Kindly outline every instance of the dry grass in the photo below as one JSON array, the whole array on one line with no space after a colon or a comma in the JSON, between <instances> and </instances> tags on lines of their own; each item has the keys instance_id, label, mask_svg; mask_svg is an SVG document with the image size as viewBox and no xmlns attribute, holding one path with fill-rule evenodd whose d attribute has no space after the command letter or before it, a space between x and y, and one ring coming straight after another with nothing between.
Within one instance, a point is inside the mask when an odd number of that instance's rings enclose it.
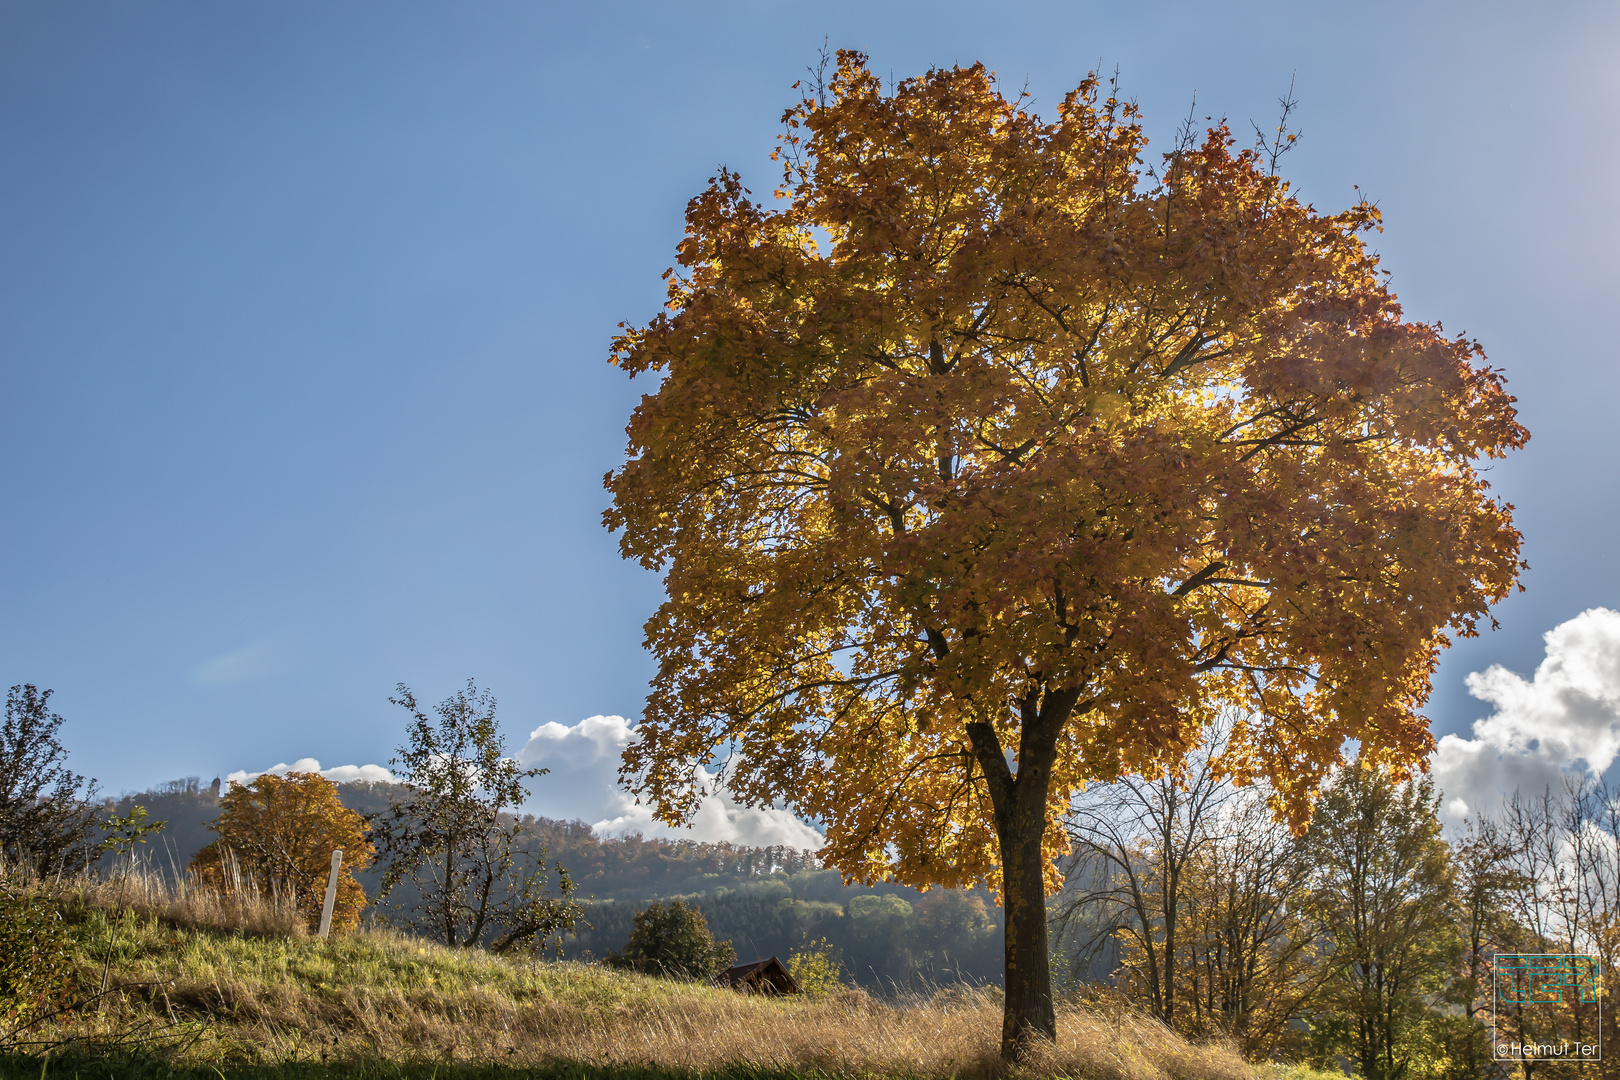
<instances>
[{"instance_id":1,"label":"dry grass","mask_svg":"<svg viewBox=\"0 0 1620 1080\"><path fill-rule=\"evenodd\" d=\"M306 936L306 923L298 910L296 898L261 889L227 852L224 889L201 885L191 875L167 876L140 862L124 862L106 877L87 874L64 880L34 884L26 890L50 894L79 907L127 912L141 918L154 919L179 927L286 937Z\"/></svg>"},{"instance_id":2,"label":"dry grass","mask_svg":"<svg viewBox=\"0 0 1620 1080\"><path fill-rule=\"evenodd\" d=\"M1275 1064L1270 1067L1269 1080L1344 1080L1346 1073L1335 1069L1331 1070L1317 1069L1301 1064Z\"/></svg>"},{"instance_id":3,"label":"dry grass","mask_svg":"<svg viewBox=\"0 0 1620 1080\"><path fill-rule=\"evenodd\" d=\"M109 1040L133 1030L163 1032L162 1055L178 1066L460 1062L548 1068L564 1062L599 1068L718 1073L739 1069L823 1077L987 1077L996 1074L1001 1011L997 992L953 990L896 1002L877 1001L856 990L820 1001L762 998L575 963L515 961L475 951L450 950L387 931L366 931L324 943L301 934L294 908L260 897L258 905L148 878L61 887L89 977L114 988L92 1008L32 1034L43 1039ZM1260 1075L1226 1047L1192 1045L1159 1025L1127 1011L1066 1006L1059 1013L1060 1039L1019 1071L1030 1076L1092 1077L1101 1080L1255 1080Z\"/></svg>"}]
</instances>

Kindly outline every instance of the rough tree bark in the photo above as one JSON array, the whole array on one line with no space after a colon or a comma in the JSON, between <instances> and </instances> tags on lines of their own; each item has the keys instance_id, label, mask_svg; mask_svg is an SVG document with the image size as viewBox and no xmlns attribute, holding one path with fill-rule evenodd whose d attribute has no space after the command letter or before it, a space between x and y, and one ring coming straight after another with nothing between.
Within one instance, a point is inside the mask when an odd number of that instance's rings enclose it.
<instances>
[{"instance_id":1,"label":"rough tree bark","mask_svg":"<svg viewBox=\"0 0 1620 1080\"><path fill-rule=\"evenodd\" d=\"M1004 1015L1000 1054L1003 1061L1022 1061L1037 1040L1056 1041L1056 1023L1051 981L1046 904L1046 863L1043 852L1057 738L1079 699L1079 690L1066 689L1043 694L1035 690L1020 703L1021 720L1016 773L1009 763L1007 753L990 723L974 723L967 726L975 762L985 777L991 798L1000 855L1005 926L1004 951L1005 977Z\"/></svg>"}]
</instances>

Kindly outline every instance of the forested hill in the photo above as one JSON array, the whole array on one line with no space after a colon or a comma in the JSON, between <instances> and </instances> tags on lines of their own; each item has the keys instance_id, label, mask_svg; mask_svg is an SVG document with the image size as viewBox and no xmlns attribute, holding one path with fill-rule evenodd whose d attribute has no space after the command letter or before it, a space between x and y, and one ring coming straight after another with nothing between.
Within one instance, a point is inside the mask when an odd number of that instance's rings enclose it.
<instances>
[{"instance_id":1,"label":"forested hill","mask_svg":"<svg viewBox=\"0 0 1620 1080\"><path fill-rule=\"evenodd\" d=\"M734 888L817 867L811 852L787 847L750 847L685 840L649 839L636 835L599 840L587 824L526 816L521 820L538 843L545 845L549 858L567 866L581 897L632 901ZM152 819L166 821L166 828L150 846L149 856L158 868L184 870L194 854L215 837L208 826L218 814L218 788L191 776L109 801L119 814L127 814L135 804L145 807ZM358 782L337 785L341 802L364 815L387 809L389 785Z\"/></svg>"},{"instance_id":2,"label":"forested hill","mask_svg":"<svg viewBox=\"0 0 1620 1080\"><path fill-rule=\"evenodd\" d=\"M936 890L926 895L898 885L846 886L836 871L820 868L810 851L783 847L753 847L638 836L598 838L584 822L523 817L533 850L544 844L548 859L567 867L579 898L589 900L589 925L564 943L564 956L595 959L625 945L634 914L656 898L685 897L702 908L717 938L732 940L741 960L788 953L807 939L825 938L835 946L849 974L868 987L885 987L925 979L932 982L1000 982L1002 951L1000 910L986 891ZM167 825L147 852L155 867L182 872L194 854L215 837L208 826L218 814L218 788L192 777L124 796L112 804L121 815L138 804ZM358 782L337 785L342 803L365 815L387 808L390 785ZM369 893L374 895L380 874L374 869L359 876Z\"/></svg>"},{"instance_id":3,"label":"forested hill","mask_svg":"<svg viewBox=\"0 0 1620 1080\"><path fill-rule=\"evenodd\" d=\"M523 819L553 858L568 868L580 893L603 899L633 900L710 891L716 888L753 883L776 875L797 873L818 866L810 851L782 846L751 847L686 840L648 839L638 835L599 840L586 823L527 818Z\"/></svg>"}]
</instances>

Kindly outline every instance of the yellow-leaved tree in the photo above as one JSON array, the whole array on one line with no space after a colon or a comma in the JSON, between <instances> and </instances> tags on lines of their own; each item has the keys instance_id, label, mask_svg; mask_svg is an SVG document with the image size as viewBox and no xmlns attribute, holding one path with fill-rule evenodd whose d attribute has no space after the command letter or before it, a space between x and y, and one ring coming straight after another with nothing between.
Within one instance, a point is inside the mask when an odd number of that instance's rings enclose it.
<instances>
[{"instance_id":1,"label":"yellow-leaved tree","mask_svg":"<svg viewBox=\"0 0 1620 1080\"><path fill-rule=\"evenodd\" d=\"M288 772L284 777L263 773L247 784L234 784L221 800L222 811L211 827L219 836L195 855L189 867L204 882L226 889L233 884L226 868L231 860L259 886L293 898L312 932L318 927L334 849L344 852L331 926L336 933L355 929L367 898L354 872L368 867L376 855L361 814L342 805L335 784L317 773Z\"/></svg>"},{"instance_id":2,"label":"yellow-leaved tree","mask_svg":"<svg viewBox=\"0 0 1620 1080\"><path fill-rule=\"evenodd\" d=\"M826 827L825 858L851 878L956 886L987 879L1006 905L1004 1056L1055 1033L1044 903L1065 838L1052 824L1086 782L1174 768L1223 704L1243 710L1221 764L1237 780L1265 777L1297 827L1348 738L1368 761L1409 768L1433 742L1420 708L1449 635L1467 635L1517 580L1520 537L1474 466L1526 441L1500 377L1474 343L1405 319L1360 236L1380 220L1369 203L1326 215L1300 203L1254 151L1235 152L1224 124L1177 148L1149 173L1136 111L1089 78L1045 121L1003 95L983 66L932 71L885 89L859 53L841 52L831 83L787 112L778 150L786 178L774 199L759 200L727 169L690 203L665 312L614 340L613 363L660 381L630 419L628 461L607 479L623 555L663 573L668 598L646 627L660 666L623 774L671 822L697 807L697 768L724 759L724 783L745 803L788 802Z\"/></svg>"}]
</instances>

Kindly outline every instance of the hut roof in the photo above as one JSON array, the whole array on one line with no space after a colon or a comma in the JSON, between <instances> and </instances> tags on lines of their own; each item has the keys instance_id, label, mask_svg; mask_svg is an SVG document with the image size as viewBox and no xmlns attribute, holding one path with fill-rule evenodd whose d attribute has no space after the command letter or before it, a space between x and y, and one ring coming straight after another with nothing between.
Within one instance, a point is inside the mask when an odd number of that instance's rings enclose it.
<instances>
[{"instance_id":1,"label":"hut roof","mask_svg":"<svg viewBox=\"0 0 1620 1080\"><path fill-rule=\"evenodd\" d=\"M716 986L728 986L736 989L769 994L798 994L800 990L792 976L777 957L773 956L766 959L732 967L716 976L713 981Z\"/></svg>"}]
</instances>

